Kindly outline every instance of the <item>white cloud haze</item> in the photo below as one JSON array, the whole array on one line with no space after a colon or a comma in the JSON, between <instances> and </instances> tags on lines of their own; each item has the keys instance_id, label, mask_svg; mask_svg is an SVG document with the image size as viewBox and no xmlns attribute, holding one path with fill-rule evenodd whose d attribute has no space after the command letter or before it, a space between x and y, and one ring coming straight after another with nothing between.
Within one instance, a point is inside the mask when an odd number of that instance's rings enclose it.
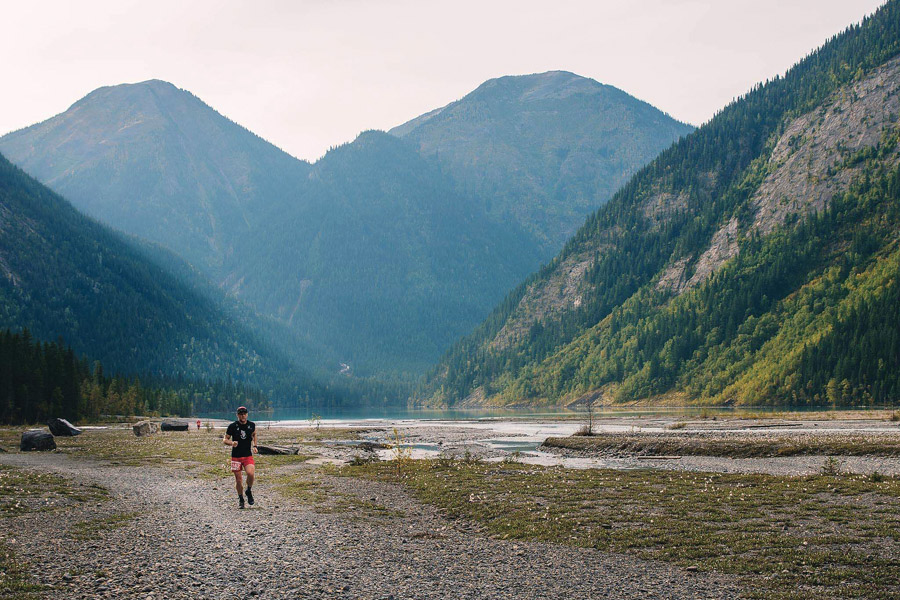
<instances>
[{"instance_id":1,"label":"white cloud haze","mask_svg":"<svg viewBox=\"0 0 900 600\"><path fill-rule=\"evenodd\" d=\"M831 36L875 10L882 0L658 0L550 2L526 0L444 2L333 0L247 2L227 0L147 1L4 2L0 38L0 82L0 135L55 115L96 87L159 78L190 91L223 114L300 158L317 159L330 146L352 140L362 129L389 128L460 97L491 77L564 69L620 88L685 121L698 125L752 85L780 73Z\"/></svg>"}]
</instances>

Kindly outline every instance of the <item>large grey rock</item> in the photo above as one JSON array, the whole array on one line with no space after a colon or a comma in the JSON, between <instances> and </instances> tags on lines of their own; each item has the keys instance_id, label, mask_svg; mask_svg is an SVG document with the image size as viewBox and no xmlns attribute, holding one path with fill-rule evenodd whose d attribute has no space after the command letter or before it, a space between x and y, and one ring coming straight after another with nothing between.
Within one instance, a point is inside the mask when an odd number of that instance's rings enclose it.
<instances>
[{"instance_id":1,"label":"large grey rock","mask_svg":"<svg viewBox=\"0 0 900 600\"><path fill-rule=\"evenodd\" d=\"M23 432L20 444L20 450L25 451L43 451L56 449L56 443L53 435L46 431L35 430Z\"/></svg>"},{"instance_id":2,"label":"large grey rock","mask_svg":"<svg viewBox=\"0 0 900 600\"><path fill-rule=\"evenodd\" d=\"M47 424L51 433L55 436L75 436L79 435L83 432L71 424L71 423L64 419L54 418L49 420Z\"/></svg>"},{"instance_id":3,"label":"large grey rock","mask_svg":"<svg viewBox=\"0 0 900 600\"><path fill-rule=\"evenodd\" d=\"M142 421L133 425L133 431L136 436L140 437L144 436L148 436L158 431L158 426L156 423L149 421Z\"/></svg>"},{"instance_id":4,"label":"large grey rock","mask_svg":"<svg viewBox=\"0 0 900 600\"><path fill-rule=\"evenodd\" d=\"M189 427L188 423L184 421L166 420L161 423L161 431L187 431Z\"/></svg>"},{"instance_id":5,"label":"large grey rock","mask_svg":"<svg viewBox=\"0 0 900 600\"><path fill-rule=\"evenodd\" d=\"M259 454L266 455L294 455L298 454L299 448L277 446L259 445L258 450Z\"/></svg>"},{"instance_id":6,"label":"large grey rock","mask_svg":"<svg viewBox=\"0 0 900 600\"><path fill-rule=\"evenodd\" d=\"M384 444L378 442L366 441L361 441L357 447L361 450L368 452L373 452L379 449L384 449L388 447Z\"/></svg>"}]
</instances>

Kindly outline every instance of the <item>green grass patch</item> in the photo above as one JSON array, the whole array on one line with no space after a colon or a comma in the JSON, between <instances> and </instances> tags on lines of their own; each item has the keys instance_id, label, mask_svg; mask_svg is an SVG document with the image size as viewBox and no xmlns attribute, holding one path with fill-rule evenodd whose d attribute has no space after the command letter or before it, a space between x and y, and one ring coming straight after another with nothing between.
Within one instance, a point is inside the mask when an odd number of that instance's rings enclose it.
<instances>
[{"instance_id":1,"label":"green grass patch","mask_svg":"<svg viewBox=\"0 0 900 600\"><path fill-rule=\"evenodd\" d=\"M317 469L305 469L294 472L275 475L270 482L281 495L310 507L319 514L340 513L362 518L381 518L396 517L401 518L406 515L401 511L390 508L369 498L363 498L351 493L339 491L327 481L328 477L335 474L335 470L325 467Z\"/></svg>"},{"instance_id":2,"label":"green grass patch","mask_svg":"<svg viewBox=\"0 0 900 600\"><path fill-rule=\"evenodd\" d=\"M811 434L807 433L749 434L719 434L704 432L672 431L658 434L603 433L590 437L578 437L548 438L544 443L544 447L603 453L624 453L640 455L673 455L716 456L738 458L769 457L808 455L870 456L900 457L900 436L893 433L877 434Z\"/></svg>"},{"instance_id":3,"label":"green grass patch","mask_svg":"<svg viewBox=\"0 0 900 600\"><path fill-rule=\"evenodd\" d=\"M127 524L141 513L120 513L109 516L79 522L74 524L70 531L70 535L77 540L84 540L95 539L104 532L119 528Z\"/></svg>"},{"instance_id":4,"label":"green grass patch","mask_svg":"<svg viewBox=\"0 0 900 600\"><path fill-rule=\"evenodd\" d=\"M41 597L40 593L44 588L38 584L34 583L28 572L28 565L6 544L0 541L0 600L37 600Z\"/></svg>"},{"instance_id":5,"label":"green grass patch","mask_svg":"<svg viewBox=\"0 0 900 600\"><path fill-rule=\"evenodd\" d=\"M747 584L749 598L896 598L900 592L900 563L897 543L900 538L900 480L888 477L876 482L865 476L780 477L765 475L696 473L655 470L572 470L515 464L466 464L460 461L409 461L399 479L392 465L378 463L343 468L344 474L402 483L421 501L435 505L451 517L477 522L488 534L503 539L534 540L620 552L738 576Z\"/></svg>"},{"instance_id":6,"label":"green grass patch","mask_svg":"<svg viewBox=\"0 0 900 600\"><path fill-rule=\"evenodd\" d=\"M136 437L130 429L102 429L88 431L80 436L56 438L59 452L105 461L111 464L124 466L163 465L182 467L189 470L198 470L201 477L215 478L230 476L230 448L222 443L224 429L181 432L158 432L150 436ZM287 445L317 438L316 434L297 433L305 430L271 430L273 434L271 438L261 429L258 436L261 444ZM270 465L278 467L294 463L301 463L314 456L308 453L290 456L267 456L257 457L257 461L263 469ZM0 432L10 436L10 429Z\"/></svg>"}]
</instances>

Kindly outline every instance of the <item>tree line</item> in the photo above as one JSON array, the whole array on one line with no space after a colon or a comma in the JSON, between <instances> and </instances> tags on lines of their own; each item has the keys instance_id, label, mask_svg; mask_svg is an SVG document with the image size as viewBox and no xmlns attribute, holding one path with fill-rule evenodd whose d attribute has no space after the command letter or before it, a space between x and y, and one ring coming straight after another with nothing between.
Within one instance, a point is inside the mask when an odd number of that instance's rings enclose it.
<instances>
[{"instance_id":1,"label":"tree line","mask_svg":"<svg viewBox=\"0 0 900 600\"><path fill-rule=\"evenodd\" d=\"M120 374L106 375L102 363L77 356L73 349L62 342L43 342L34 339L28 328L16 333L9 329L0 332L0 424L41 423L52 417L65 418L72 422L97 420L106 416L186 416L199 413L232 411L240 403L258 411L270 408L269 400L258 390L230 379L209 381L181 378L142 378Z\"/></svg>"}]
</instances>

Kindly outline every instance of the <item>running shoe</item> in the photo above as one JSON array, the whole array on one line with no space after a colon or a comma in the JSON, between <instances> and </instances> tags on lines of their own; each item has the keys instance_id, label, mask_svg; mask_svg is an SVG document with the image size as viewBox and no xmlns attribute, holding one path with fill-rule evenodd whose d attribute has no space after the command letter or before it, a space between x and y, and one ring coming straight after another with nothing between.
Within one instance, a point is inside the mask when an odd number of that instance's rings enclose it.
<instances>
[{"instance_id":1,"label":"running shoe","mask_svg":"<svg viewBox=\"0 0 900 600\"><path fill-rule=\"evenodd\" d=\"M241 509L245 508L245 503L244 498L243 496L239 496L239 509Z\"/></svg>"},{"instance_id":2,"label":"running shoe","mask_svg":"<svg viewBox=\"0 0 900 600\"><path fill-rule=\"evenodd\" d=\"M251 506L254 505L254 499L250 489L248 488L246 491L246 495L247 501Z\"/></svg>"}]
</instances>

